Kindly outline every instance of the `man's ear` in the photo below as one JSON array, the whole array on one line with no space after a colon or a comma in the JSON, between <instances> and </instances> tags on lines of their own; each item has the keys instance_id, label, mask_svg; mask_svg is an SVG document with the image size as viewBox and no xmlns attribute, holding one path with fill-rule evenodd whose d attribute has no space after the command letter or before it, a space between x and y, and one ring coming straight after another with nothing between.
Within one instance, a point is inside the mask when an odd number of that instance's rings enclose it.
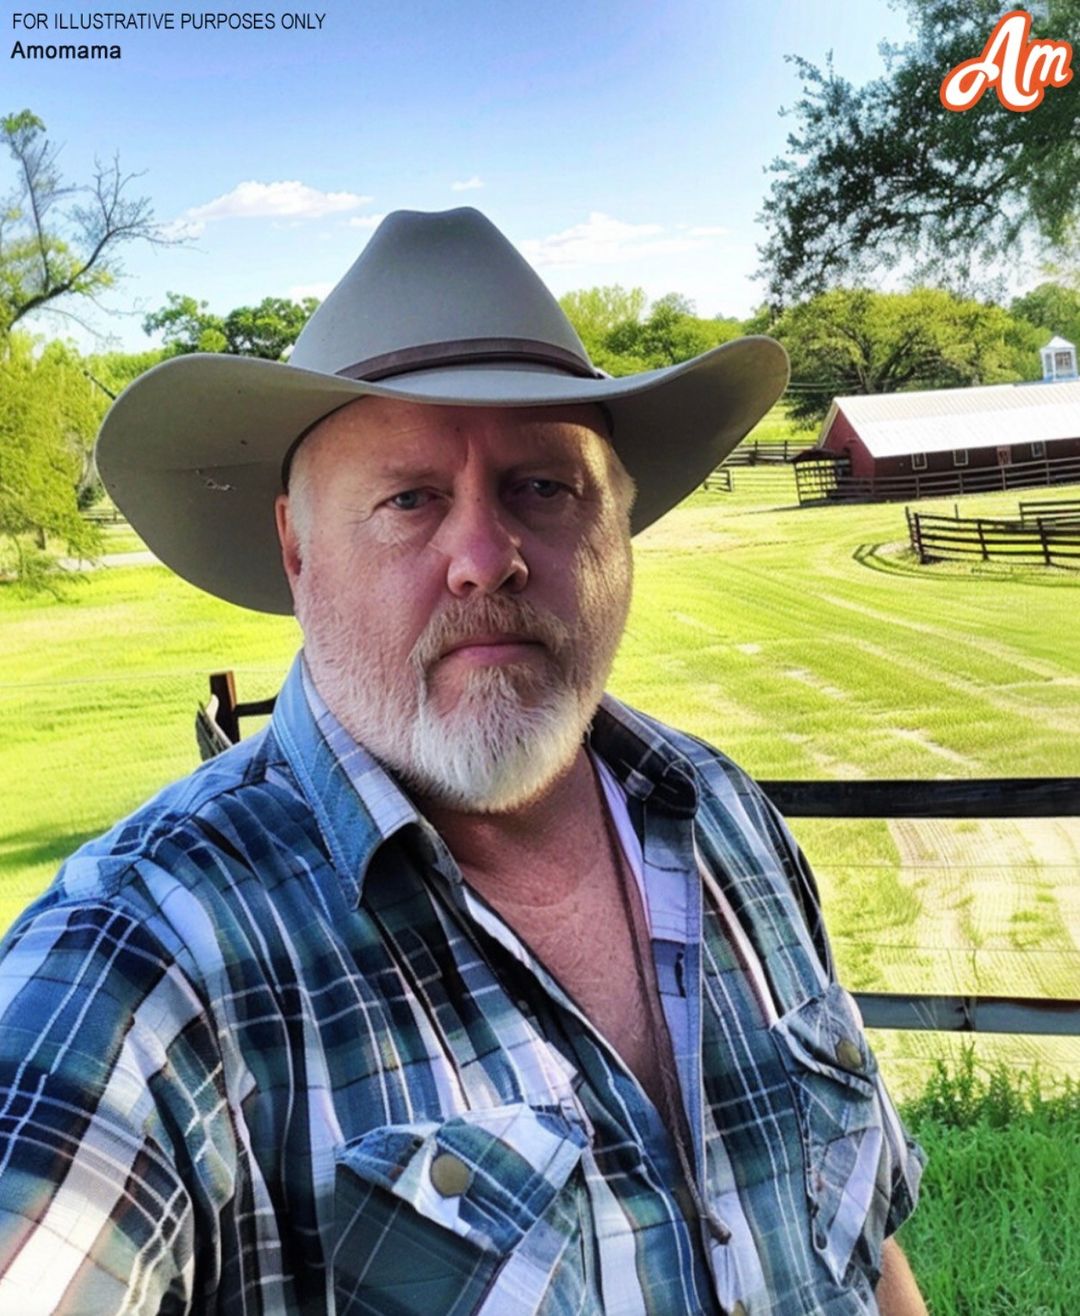
<instances>
[{"instance_id":1,"label":"man's ear","mask_svg":"<svg viewBox=\"0 0 1080 1316\"><path fill-rule=\"evenodd\" d=\"M302 568L302 553L294 519L291 513L289 495L283 493L278 495L275 501L275 516L278 535L281 548L283 565L290 587L294 587Z\"/></svg>"}]
</instances>

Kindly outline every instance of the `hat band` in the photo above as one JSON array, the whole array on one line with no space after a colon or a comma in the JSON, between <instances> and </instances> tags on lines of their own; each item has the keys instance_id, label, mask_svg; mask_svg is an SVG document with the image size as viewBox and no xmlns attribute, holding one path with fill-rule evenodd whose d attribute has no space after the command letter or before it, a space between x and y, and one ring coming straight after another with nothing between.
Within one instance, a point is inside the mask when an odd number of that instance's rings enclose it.
<instances>
[{"instance_id":1,"label":"hat band","mask_svg":"<svg viewBox=\"0 0 1080 1316\"><path fill-rule=\"evenodd\" d=\"M595 379L601 377L588 361L568 350L547 342L515 338L474 338L410 346L363 360L336 372L341 377L368 382L373 382L400 374L446 367L493 362L511 361L552 367L579 377Z\"/></svg>"}]
</instances>

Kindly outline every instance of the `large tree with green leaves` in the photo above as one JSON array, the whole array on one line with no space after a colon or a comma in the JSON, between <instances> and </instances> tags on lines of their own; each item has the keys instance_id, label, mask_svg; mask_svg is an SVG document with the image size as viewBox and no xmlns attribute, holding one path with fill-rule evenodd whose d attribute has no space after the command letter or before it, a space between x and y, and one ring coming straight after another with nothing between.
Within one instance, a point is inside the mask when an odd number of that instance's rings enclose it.
<instances>
[{"instance_id":1,"label":"large tree with green leaves","mask_svg":"<svg viewBox=\"0 0 1080 1316\"><path fill-rule=\"evenodd\" d=\"M617 285L570 292L559 300L597 366L615 376L672 365L691 358L740 334L740 321L725 318L705 319L697 317L693 302L682 294L669 293L649 305L644 290L637 287L628 291Z\"/></svg>"},{"instance_id":2,"label":"large tree with green leaves","mask_svg":"<svg viewBox=\"0 0 1080 1316\"><path fill-rule=\"evenodd\" d=\"M769 328L788 350L792 364L792 384L788 396L792 418L807 424L823 419L834 396L988 384L1039 377L1038 349L1046 335L1025 322L1014 319L1003 308L957 297L941 289L917 289L907 294L881 293L865 289L833 289L787 309Z\"/></svg>"},{"instance_id":3,"label":"large tree with green leaves","mask_svg":"<svg viewBox=\"0 0 1080 1316\"><path fill-rule=\"evenodd\" d=\"M89 380L76 354L62 343L51 343L37 353L32 338L16 332L0 342L0 542L8 567L25 583L39 583L47 572L48 560L43 552L48 536L59 540L72 555L91 556L99 546L98 531L79 514L78 493L92 479L91 445L108 401L102 391Z\"/></svg>"},{"instance_id":4,"label":"large tree with green leaves","mask_svg":"<svg viewBox=\"0 0 1080 1316\"><path fill-rule=\"evenodd\" d=\"M148 198L130 194L134 175L123 174L116 159L107 164L98 163L89 184L77 185L64 181L58 166L58 147L48 139L44 123L28 109L0 118L0 143L13 163L13 179L5 194L0 194L0 339L29 314L43 309L60 310L70 315L79 299L93 298L110 287L122 272L121 251L134 241L163 242Z\"/></svg>"},{"instance_id":5,"label":"large tree with green leaves","mask_svg":"<svg viewBox=\"0 0 1080 1316\"><path fill-rule=\"evenodd\" d=\"M619 285L606 285L569 292L559 299L560 305L574 326L591 356L604 350L605 339L613 329L625 322L639 322L646 308L648 300L644 288L635 287L628 290Z\"/></svg>"},{"instance_id":6,"label":"large tree with green leaves","mask_svg":"<svg viewBox=\"0 0 1080 1316\"><path fill-rule=\"evenodd\" d=\"M210 311L207 303L186 295L168 292L165 306L144 318L143 326L146 333L161 332L166 346L172 354L199 352L217 352L281 360L288 352L318 304L318 298L308 297L299 302L280 297L266 297L256 306L240 306L222 317Z\"/></svg>"},{"instance_id":7,"label":"large tree with green leaves","mask_svg":"<svg viewBox=\"0 0 1080 1316\"><path fill-rule=\"evenodd\" d=\"M957 64L979 56L1003 7L999 0L897 0L908 10L914 35L906 45L887 48L887 73L863 86L852 85L827 62L823 68L794 56L804 89L794 109L786 153L771 165L775 177L761 217L769 236L759 252L772 304L778 307L840 283L863 281L871 271L906 262L923 278L958 289L987 286L981 271L994 262L1013 263L1022 240L1058 249L1076 238L1080 207L1080 100L1075 85L1048 90L1037 110L1010 112L990 93L963 114L945 109L938 95L943 77ZM1075 41L1080 37L1080 0L1049 0L1048 12L1037 7L1032 36Z\"/></svg>"},{"instance_id":8,"label":"large tree with green leaves","mask_svg":"<svg viewBox=\"0 0 1080 1316\"><path fill-rule=\"evenodd\" d=\"M1011 314L1024 319L1044 330L1044 339L1052 335L1061 336L1076 345L1080 345L1080 290L1048 280L1026 294L1013 300L1010 306Z\"/></svg>"}]
</instances>

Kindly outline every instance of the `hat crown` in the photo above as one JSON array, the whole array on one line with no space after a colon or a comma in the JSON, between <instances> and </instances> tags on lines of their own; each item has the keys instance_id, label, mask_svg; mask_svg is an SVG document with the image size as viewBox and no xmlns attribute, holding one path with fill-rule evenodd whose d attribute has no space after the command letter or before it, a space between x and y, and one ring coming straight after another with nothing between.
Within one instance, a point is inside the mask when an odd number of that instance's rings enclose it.
<instances>
[{"instance_id":1,"label":"hat crown","mask_svg":"<svg viewBox=\"0 0 1080 1316\"><path fill-rule=\"evenodd\" d=\"M297 340L289 361L292 366L368 380L475 359L531 360L584 375L596 376L584 346L559 304L518 251L486 217L471 207L436 213L396 210L383 219L356 261L312 316Z\"/></svg>"}]
</instances>

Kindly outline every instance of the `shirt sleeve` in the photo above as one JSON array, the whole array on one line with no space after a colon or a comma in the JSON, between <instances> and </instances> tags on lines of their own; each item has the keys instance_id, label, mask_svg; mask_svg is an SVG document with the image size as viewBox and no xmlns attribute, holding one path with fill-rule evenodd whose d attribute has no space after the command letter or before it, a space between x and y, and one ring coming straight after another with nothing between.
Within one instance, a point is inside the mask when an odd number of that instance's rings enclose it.
<instances>
[{"instance_id":1,"label":"shirt sleeve","mask_svg":"<svg viewBox=\"0 0 1080 1316\"><path fill-rule=\"evenodd\" d=\"M178 1312L190 1310L196 1277L195 1241L199 1215L221 1207L228 1194L229 1141L218 1051L205 1009L192 985L138 916L113 902L47 905L17 924L5 941L0 967L0 1310L15 1312ZM197 1277L212 1288L213 1276Z\"/></svg>"}]
</instances>

